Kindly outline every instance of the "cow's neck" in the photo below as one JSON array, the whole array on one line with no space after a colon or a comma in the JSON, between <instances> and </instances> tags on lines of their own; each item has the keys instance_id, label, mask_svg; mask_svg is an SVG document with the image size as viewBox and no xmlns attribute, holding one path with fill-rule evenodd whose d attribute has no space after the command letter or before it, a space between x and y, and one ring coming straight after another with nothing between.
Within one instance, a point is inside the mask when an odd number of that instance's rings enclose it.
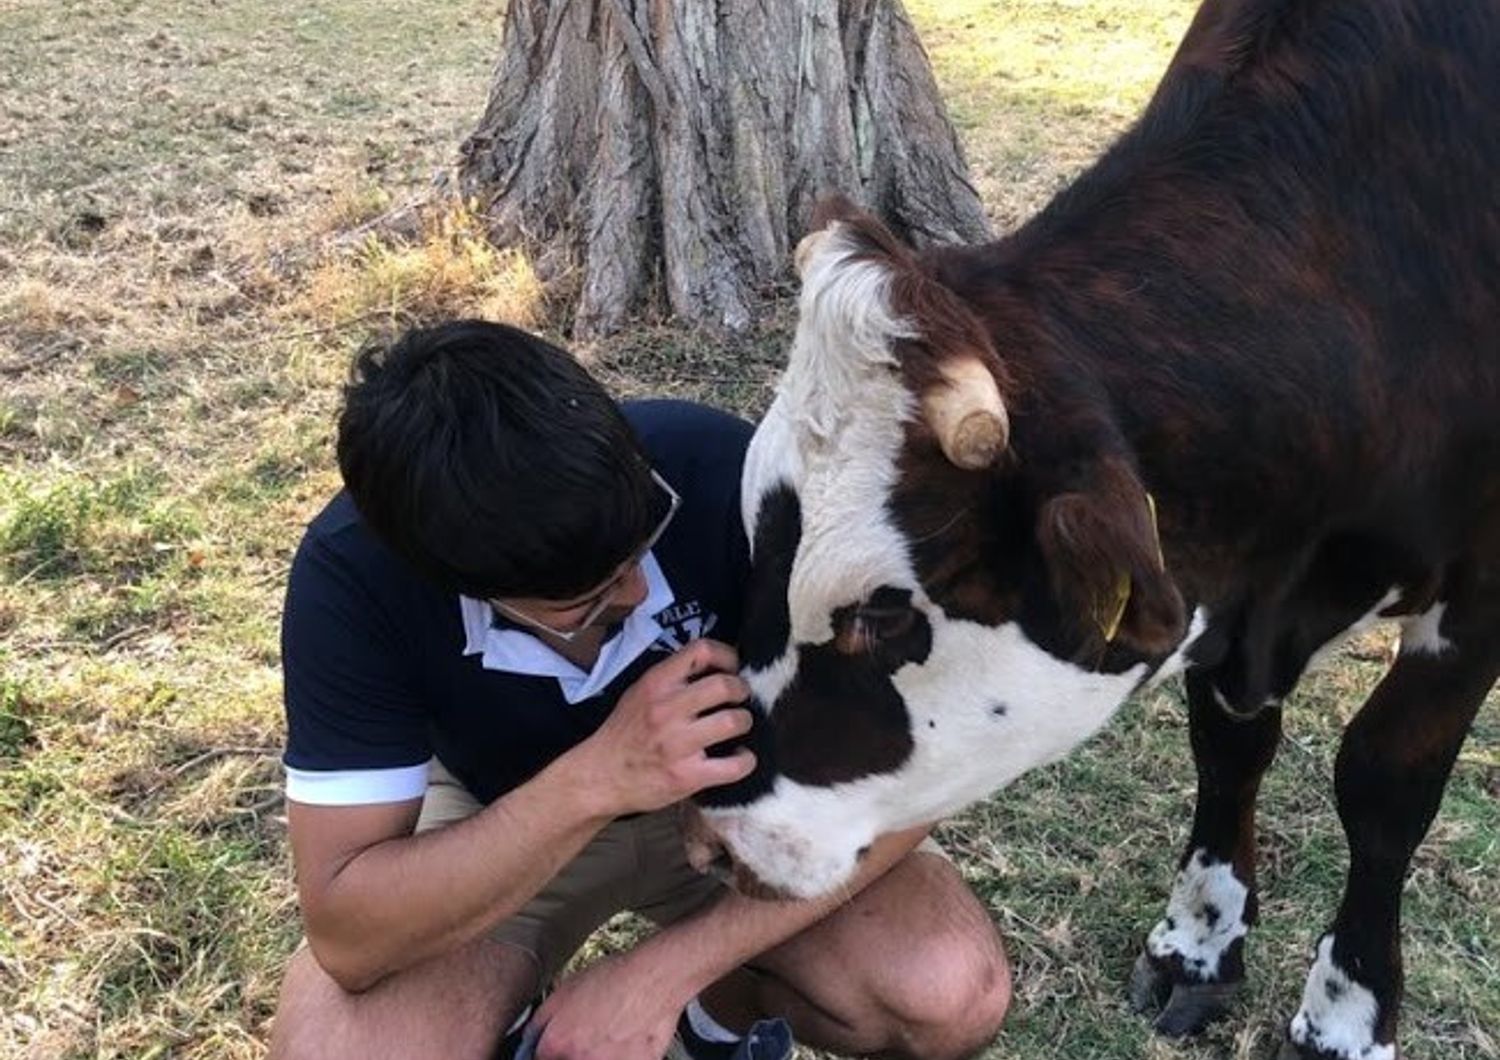
<instances>
[{"instance_id":1,"label":"cow's neck","mask_svg":"<svg viewBox=\"0 0 1500 1060\"><path fill-rule=\"evenodd\" d=\"M1362 408L1344 376L1296 361L1297 348L1277 347L1287 320L1265 313L1265 332L1246 321L1224 326L1225 282L1194 275L1194 264L1121 251L1097 225L1042 245L1024 238L951 254L938 274L979 309L1019 387L1012 399L1015 448L1029 475L1062 474L1104 453L1127 453L1162 510L1163 538L1192 543L1193 551L1178 556L1186 579L1213 581L1221 569L1240 568L1257 553L1285 553L1284 542L1308 540L1348 497L1367 491L1376 466L1369 425L1379 416L1378 403Z\"/></svg>"}]
</instances>

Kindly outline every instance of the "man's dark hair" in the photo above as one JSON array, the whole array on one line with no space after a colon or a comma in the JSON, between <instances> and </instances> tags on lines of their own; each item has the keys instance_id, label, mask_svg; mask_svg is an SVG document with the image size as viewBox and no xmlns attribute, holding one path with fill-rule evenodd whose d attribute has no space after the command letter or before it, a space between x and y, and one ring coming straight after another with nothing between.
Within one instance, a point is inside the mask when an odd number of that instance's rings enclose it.
<instances>
[{"instance_id":1,"label":"man's dark hair","mask_svg":"<svg viewBox=\"0 0 1500 1060\"><path fill-rule=\"evenodd\" d=\"M559 600L577 596L602 583L646 539L666 507L637 438L610 395L568 353L523 330L475 319L410 330L393 343L367 346L357 358L338 425L337 455L344 482L364 520L389 547L443 588L475 597L520 596Z\"/></svg>"}]
</instances>

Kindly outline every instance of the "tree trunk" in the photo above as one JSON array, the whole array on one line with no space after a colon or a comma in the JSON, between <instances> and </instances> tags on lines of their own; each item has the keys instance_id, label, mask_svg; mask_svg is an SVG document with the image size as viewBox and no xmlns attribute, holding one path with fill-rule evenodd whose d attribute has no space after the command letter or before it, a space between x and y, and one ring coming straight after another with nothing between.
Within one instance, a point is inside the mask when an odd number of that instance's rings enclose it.
<instances>
[{"instance_id":1,"label":"tree trunk","mask_svg":"<svg viewBox=\"0 0 1500 1060\"><path fill-rule=\"evenodd\" d=\"M584 338L613 331L661 289L674 313L713 329L739 330L751 324L758 301L790 272L790 252L820 192L838 189L878 213L916 242L983 239L987 225L924 52L899 0L509 0L501 56L485 114L462 148L459 175L463 194L480 202L497 241L532 247L543 281L577 291L573 333Z\"/></svg>"}]
</instances>

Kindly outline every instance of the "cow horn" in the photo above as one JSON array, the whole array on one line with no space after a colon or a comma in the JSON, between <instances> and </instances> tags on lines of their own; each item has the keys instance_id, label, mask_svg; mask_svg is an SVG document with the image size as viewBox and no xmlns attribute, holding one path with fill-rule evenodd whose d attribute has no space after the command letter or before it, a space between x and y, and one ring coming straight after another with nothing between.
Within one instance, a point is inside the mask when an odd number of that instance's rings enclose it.
<instances>
[{"instance_id":1,"label":"cow horn","mask_svg":"<svg viewBox=\"0 0 1500 1060\"><path fill-rule=\"evenodd\" d=\"M934 432L945 455L955 466L968 470L980 470L993 464L1007 446L1009 427L1008 417L993 375L977 357L965 356L940 365L942 380L928 389L922 400L923 415Z\"/></svg>"}]
</instances>

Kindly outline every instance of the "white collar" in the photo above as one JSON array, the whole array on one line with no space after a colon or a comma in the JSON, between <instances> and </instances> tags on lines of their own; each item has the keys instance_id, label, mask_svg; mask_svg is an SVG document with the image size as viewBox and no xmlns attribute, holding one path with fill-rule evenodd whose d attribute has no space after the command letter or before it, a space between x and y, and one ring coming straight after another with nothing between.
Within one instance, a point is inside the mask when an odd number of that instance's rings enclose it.
<instances>
[{"instance_id":1,"label":"white collar","mask_svg":"<svg viewBox=\"0 0 1500 1060\"><path fill-rule=\"evenodd\" d=\"M494 612L488 601L459 596L466 640L463 655L481 655L484 669L527 675L556 677L566 701L572 705L596 695L640 657L659 638L663 629L654 617L675 601L674 593L653 553L648 552L640 562L648 587L647 597L623 622L618 632L602 645L592 670L586 672L556 652L527 630L494 626Z\"/></svg>"}]
</instances>

